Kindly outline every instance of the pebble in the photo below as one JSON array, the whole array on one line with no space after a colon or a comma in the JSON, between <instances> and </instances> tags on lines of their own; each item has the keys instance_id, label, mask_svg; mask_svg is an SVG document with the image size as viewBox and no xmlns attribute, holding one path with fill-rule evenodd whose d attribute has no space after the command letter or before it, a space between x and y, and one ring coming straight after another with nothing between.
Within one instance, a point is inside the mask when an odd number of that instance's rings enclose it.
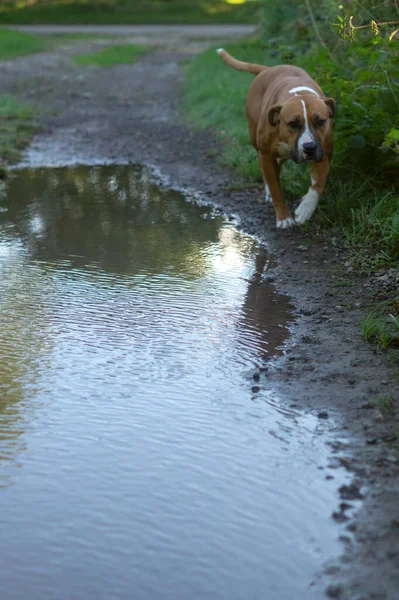
<instances>
[{"instance_id":1,"label":"pebble","mask_svg":"<svg viewBox=\"0 0 399 600\"><path fill-rule=\"evenodd\" d=\"M319 419L328 419L329 417L329 415L327 411L322 411L317 415Z\"/></svg>"},{"instance_id":2,"label":"pebble","mask_svg":"<svg viewBox=\"0 0 399 600\"><path fill-rule=\"evenodd\" d=\"M326 593L329 598L340 598L342 594L342 587L339 585L329 585L326 590Z\"/></svg>"},{"instance_id":3,"label":"pebble","mask_svg":"<svg viewBox=\"0 0 399 600\"><path fill-rule=\"evenodd\" d=\"M359 489L359 487L354 484L350 484L352 485L344 485L339 488L339 492L342 499L349 500L363 499L363 495L361 493Z\"/></svg>"}]
</instances>

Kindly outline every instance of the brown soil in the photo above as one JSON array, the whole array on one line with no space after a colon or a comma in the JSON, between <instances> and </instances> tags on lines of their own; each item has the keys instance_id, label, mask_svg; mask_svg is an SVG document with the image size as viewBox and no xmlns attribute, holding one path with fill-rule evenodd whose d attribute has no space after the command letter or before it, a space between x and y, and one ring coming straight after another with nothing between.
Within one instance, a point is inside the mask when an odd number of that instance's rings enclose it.
<instances>
[{"instance_id":1,"label":"brown soil","mask_svg":"<svg viewBox=\"0 0 399 600\"><path fill-rule=\"evenodd\" d=\"M345 249L329 232L314 233L314 227L306 234L300 227L288 232L276 230L271 208L263 203L261 187L231 191L238 181L234 174L219 167L216 159L209 156L208 150L220 148L213 131L195 133L183 120L179 111L180 90L183 77L182 62L212 43L203 38L194 40L166 29L155 41L165 45L134 64L109 68L79 67L71 61L72 54L90 51L102 42L87 41L61 47L52 52L39 54L0 64L0 93L13 93L43 108L44 133L35 139L25 158L29 165L54 165L74 163L133 162L155 166L169 185L199 194L204 200L215 204L237 220L238 228L255 235L275 253L279 263L264 276L295 301L297 318L283 355L271 362L260 374L260 387L277 389L290 405L329 419L335 429L331 463L326 471L326 478L334 477L334 469L344 466L353 476L353 485L338 491L342 502L348 504L362 496L364 500L357 514L348 516L345 505L338 506L333 518L344 523L343 554L339 563L329 565L324 575L326 593L329 597L356 600L396 600L399 596L399 439L399 415L382 409L378 399L389 394L398 402L397 368L388 363L386 354L362 340L360 322L375 299L391 295L398 289L398 270L374 276L360 276L346 261ZM138 42L154 43L154 38L142 34Z\"/></svg>"}]
</instances>

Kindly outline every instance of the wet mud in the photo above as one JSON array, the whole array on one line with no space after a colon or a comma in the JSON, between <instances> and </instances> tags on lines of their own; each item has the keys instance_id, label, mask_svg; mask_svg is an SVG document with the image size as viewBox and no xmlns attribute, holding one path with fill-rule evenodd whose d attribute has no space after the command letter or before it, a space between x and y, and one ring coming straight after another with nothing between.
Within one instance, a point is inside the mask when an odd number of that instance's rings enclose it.
<instances>
[{"instance_id":1,"label":"wet mud","mask_svg":"<svg viewBox=\"0 0 399 600\"><path fill-rule=\"evenodd\" d=\"M79 68L70 61L72 55L94 47L90 42L1 64L0 93L15 93L42 106L45 132L36 139L25 155L24 164L32 167L76 164L129 163L144 164L154 167L164 184L181 189L223 210L239 229L255 236L274 252L279 261L269 265L263 277L294 300L296 320L290 327L291 337L285 342L282 355L254 373L256 387L263 393L276 392L292 410L299 410L331 425L329 431L333 438L327 438L330 460L319 468L330 482L334 482L344 468L351 481L336 485L337 504L330 518L336 523L342 546L341 558L328 563L322 578L323 588L328 597L355 600L396 600L399 587L399 456L397 448L398 417L381 409L378 399L386 395L399 396L395 367L388 364L385 355L361 340L360 321L377 294L367 278L345 268L345 251L328 232L298 229L287 232L276 231L271 208L262 202L261 188L234 190L239 182L233 173L220 168L207 151L219 147L213 132L194 132L182 118L179 108L180 90L184 74L183 62L212 42L165 34L166 45L143 58L137 64L101 70L95 67Z\"/></svg>"}]
</instances>

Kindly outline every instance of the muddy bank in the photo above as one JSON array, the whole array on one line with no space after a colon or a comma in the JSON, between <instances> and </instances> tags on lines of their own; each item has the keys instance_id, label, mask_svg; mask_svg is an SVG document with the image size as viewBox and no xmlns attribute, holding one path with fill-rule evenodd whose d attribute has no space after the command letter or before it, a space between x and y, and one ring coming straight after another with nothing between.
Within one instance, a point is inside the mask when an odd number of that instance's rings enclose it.
<instances>
[{"instance_id":1,"label":"muddy bank","mask_svg":"<svg viewBox=\"0 0 399 600\"><path fill-rule=\"evenodd\" d=\"M334 469L343 465L353 476L353 485L340 490L341 503L332 517L344 525L343 556L339 564L329 566L324 584L330 597L358 600L395 600L399 586L399 454L397 450L398 416L382 409L380 399L389 395L398 398L395 367L388 365L384 355L362 341L359 324L365 312L381 290L345 265L345 252L329 233L305 233L302 229L286 232L276 231L272 210L262 202L262 190L257 187L235 191L240 184L233 173L220 169L208 150L218 150L218 144L212 132L200 133L192 131L183 121L179 113L179 94L183 77L182 62L209 45L207 39L191 39L165 32L161 41L166 45L131 66L118 66L105 70L94 67L82 68L71 63L71 55L91 50L102 42L84 42L55 51L1 64L0 93L13 93L40 106L44 115L45 133L36 139L26 154L26 163L30 165L59 165L75 163L131 162L151 165L159 170L166 183L194 192L204 200L214 203L238 221L238 227L256 236L275 252L279 263L265 274L266 280L274 282L279 291L295 299L297 319L283 356L267 365L256 377L256 385L265 390L276 389L289 405L312 413L324 421L332 419L337 423L330 465L325 470L325 477L334 477ZM364 503L358 514L349 519L351 502L364 497ZM386 286L397 286L396 273L392 274ZM143 35L152 46L156 40Z\"/></svg>"}]
</instances>

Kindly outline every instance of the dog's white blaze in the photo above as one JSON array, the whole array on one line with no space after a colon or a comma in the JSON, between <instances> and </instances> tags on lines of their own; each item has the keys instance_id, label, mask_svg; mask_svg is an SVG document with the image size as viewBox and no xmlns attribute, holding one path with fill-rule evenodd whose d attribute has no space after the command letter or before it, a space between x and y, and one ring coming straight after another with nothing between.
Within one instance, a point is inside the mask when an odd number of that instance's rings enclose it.
<instances>
[{"instance_id":1,"label":"dog's white blaze","mask_svg":"<svg viewBox=\"0 0 399 600\"><path fill-rule=\"evenodd\" d=\"M304 155L303 150L303 144L308 143L314 142L314 138L309 128L309 127L306 108L305 102L301 99L301 101L303 108L305 124L305 129L298 141L298 149L300 152L303 159Z\"/></svg>"},{"instance_id":2,"label":"dog's white blaze","mask_svg":"<svg viewBox=\"0 0 399 600\"><path fill-rule=\"evenodd\" d=\"M295 219L298 224L302 224L309 220L316 208L319 200L319 195L316 191L309 187L307 194L303 197L301 202L297 208L295 212Z\"/></svg>"},{"instance_id":3,"label":"dog's white blaze","mask_svg":"<svg viewBox=\"0 0 399 600\"><path fill-rule=\"evenodd\" d=\"M319 97L319 95L316 91L309 87L305 86L299 86L294 88L293 87L290 91L289 89L289 93L295 94L298 92L304 91L308 91L314 94Z\"/></svg>"}]
</instances>

